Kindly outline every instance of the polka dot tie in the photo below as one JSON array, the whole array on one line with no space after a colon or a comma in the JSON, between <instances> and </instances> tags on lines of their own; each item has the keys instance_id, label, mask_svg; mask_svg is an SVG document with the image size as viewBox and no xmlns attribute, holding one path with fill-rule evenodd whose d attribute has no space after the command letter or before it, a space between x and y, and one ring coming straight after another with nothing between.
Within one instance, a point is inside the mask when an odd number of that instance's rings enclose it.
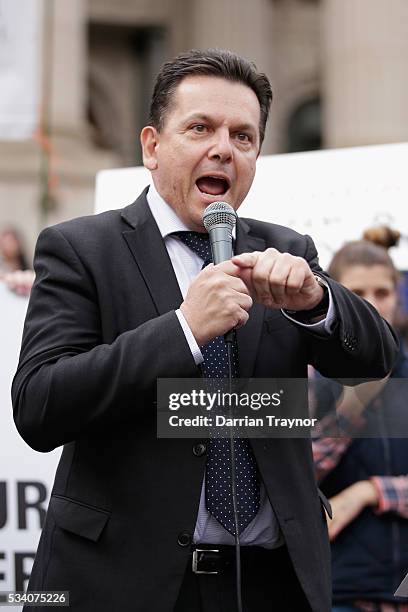
<instances>
[{"instance_id":1,"label":"polka dot tie","mask_svg":"<svg viewBox=\"0 0 408 612\"><path fill-rule=\"evenodd\" d=\"M217 431L210 431L206 470L206 505L208 510L227 531L235 536L235 525L232 498L231 473L231 458L230 439L226 437L217 437ZM260 492L258 472L255 458L248 440L244 438L234 438L237 503L239 533L242 533L258 512L260 504ZM223 336L219 336L200 348L204 359L203 366L204 378L228 378L228 356L227 347ZM212 262L211 248L208 235L196 232L177 232L173 234L204 260L203 268ZM238 353L236 343L234 343L232 353L232 376L237 377ZM224 432L218 431L218 435L226 434L225 429Z\"/></svg>"}]
</instances>

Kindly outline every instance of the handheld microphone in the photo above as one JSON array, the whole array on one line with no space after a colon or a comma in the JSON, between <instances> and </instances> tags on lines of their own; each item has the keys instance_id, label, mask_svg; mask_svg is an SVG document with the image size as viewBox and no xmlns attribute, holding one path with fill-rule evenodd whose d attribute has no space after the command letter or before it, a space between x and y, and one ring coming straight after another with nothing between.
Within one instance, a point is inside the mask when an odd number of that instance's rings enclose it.
<instances>
[{"instance_id":1,"label":"handheld microphone","mask_svg":"<svg viewBox=\"0 0 408 612\"><path fill-rule=\"evenodd\" d=\"M206 208L203 214L203 223L209 234L212 254L214 264L216 265L232 257L232 231L236 223L237 216L235 210L228 203L220 201L212 203Z\"/></svg>"},{"instance_id":2,"label":"handheld microphone","mask_svg":"<svg viewBox=\"0 0 408 612\"><path fill-rule=\"evenodd\" d=\"M221 201L212 203L206 208L203 214L203 223L209 234L213 263L216 265L231 258L233 254L232 247L232 231L236 223L237 215L235 211L230 204ZM224 335L225 342L232 343L234 339L234 330L231 330Z\"/></svg>"}]
</instances>

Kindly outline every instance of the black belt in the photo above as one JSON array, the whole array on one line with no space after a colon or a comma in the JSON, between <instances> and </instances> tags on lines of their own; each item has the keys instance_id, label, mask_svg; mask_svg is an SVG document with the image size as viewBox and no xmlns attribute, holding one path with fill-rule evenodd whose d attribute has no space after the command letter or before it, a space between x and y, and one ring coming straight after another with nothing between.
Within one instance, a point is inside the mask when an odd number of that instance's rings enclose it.
<instances>
[{"instance_id":1,"label":"black belt","mask_svg":"<svg viewBox=\"0 0 408 612\"><path fill-rule=\"evenodd\" d=\"M192 559L192 571L196 574L220 574L234 567L235 567L235 547L224 545L199 545L193 546ZM285 545L274 549L266 549L262 547L254 546L241 546L240 550L242 562L258 563L267 562L280 556L288 553Z\"/></svg>"}]
</instances>

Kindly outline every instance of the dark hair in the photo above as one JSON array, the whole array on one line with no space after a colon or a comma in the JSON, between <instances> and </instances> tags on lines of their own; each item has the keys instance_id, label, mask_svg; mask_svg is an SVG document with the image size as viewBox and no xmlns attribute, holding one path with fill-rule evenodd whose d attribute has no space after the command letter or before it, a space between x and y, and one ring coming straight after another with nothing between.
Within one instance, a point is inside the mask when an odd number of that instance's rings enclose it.
<instances>
[{"instance_id":1,"label":"dark hair","mask_svg":"<svg viewBox=\"0 0 408 612\"><path fill-rule=\"evenodd\" d=\"M340 280L342 274L345 269L352 266L361 265L370 267L376 265L381 265L386 267L390 270L395 285L397 285L399 278L399 274L390 256L387 251L387 249L397 244L400 237L400 233L385 226L375 228L371 228L365 231L363 235L364 240L355 241L347 243L335 253L328 268L328 272L334 280Z\"/></svg>"},{"instance_id":2,"label":"dark hair","mask_svg":"<svg viewBox=\"0 0 408 612\"><path fill-rule=\"evenodd\" d=\"M260 105L260 145L263 141L272 98L272 92L269 80L265 74L257 72L255 64L242 57L228 50L210 49L202 51L194 49L179 55L173 59L163 64L157 77L151 101L149 123L159 131L163 128L165 116L169 109L175 90L181 81L188 76L201 75L214 76L241 83L252 89L256 95Z\"/></svg>"},{"instance_id":3,"label":"dark hair","mask_svg":"<svg viewBox=\"0 0 408 612\"><path fill-rule=\"evenodd\" d=\"M25 270L29 267L27 258L24 251L25 251L22 237L19 231L13 227L5 227L0 232L0 242L4 236L11 235L15 240L17 244L17 252L15 258L17 262L17 269L21 270ZM0 252L0 258L5 255ZM0 250L2 249L2 245L0 244Z\"/></svg>"}]
</instances>

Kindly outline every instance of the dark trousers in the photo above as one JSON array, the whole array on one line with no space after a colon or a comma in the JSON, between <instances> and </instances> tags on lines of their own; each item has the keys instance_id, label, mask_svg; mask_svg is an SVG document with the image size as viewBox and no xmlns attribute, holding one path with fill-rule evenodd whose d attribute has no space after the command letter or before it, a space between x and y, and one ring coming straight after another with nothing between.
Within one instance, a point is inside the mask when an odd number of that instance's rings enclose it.
<instances>
[{"instance_id":1,"label":"dark trousers","mask_svg":"<svg viewBox=\"0 0 408 612\"><path fill-rule=\"evenodd\" d=\"M244 612L310 612L311 610L293 568L287 549L283 546L277 549L269 550L256 547L241 547L242 585L242 599ZM191 560L188 564L174 612L236 612L236 583L234 553L234 547L217 546L211 548L219 548L226 557L230 557L231 562L226 564L218 574L193 574Z\"/></svg>"}]
</instances>

